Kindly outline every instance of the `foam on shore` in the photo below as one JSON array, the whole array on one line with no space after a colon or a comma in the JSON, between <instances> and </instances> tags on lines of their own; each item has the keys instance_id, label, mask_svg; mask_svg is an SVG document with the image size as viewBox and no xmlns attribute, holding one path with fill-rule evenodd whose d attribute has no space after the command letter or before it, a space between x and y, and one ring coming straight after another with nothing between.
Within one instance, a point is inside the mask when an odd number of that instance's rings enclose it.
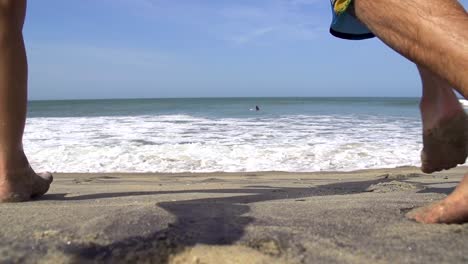
<instances>
[{"instance_id":1,"label":"foam on shore","mask_svg":"<svg viewBox=\"0 0 468 264\"><path fill-rule=\"evenodd\" d=\"M351 170L410 165L419 166L419 152L421 148L420 121L413 117L372 116L368 115L349 114L345 115L286 115L281 117L259 116L248 118L218 118L198 117L187 115L76 117L40 117L28 119L25 137L25 149L35 169L62 172L205 172L222 171L231 172L254 171L289 171L296 172L334 170Z\"/></svg>"}]
</instances>

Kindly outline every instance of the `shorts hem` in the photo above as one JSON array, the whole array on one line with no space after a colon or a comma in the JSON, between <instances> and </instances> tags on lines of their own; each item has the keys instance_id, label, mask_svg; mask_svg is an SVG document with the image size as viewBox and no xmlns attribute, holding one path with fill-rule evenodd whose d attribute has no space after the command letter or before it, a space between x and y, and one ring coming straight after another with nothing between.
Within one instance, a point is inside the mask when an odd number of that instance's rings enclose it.
<instances>
[{"instance_id":1,"label":"shorts hem","mask_svg":"<svg viewBox=\"0 0 468 264\"><path fill-rule=\"evenodd\" d=\"M350 40L360 40L367 39L375 37L376 36L372 33L356 34L352 34L340 32L336 31L331 28L330 29L330 33L334 36L338 38Z\"/></svg>"}]
</instances>

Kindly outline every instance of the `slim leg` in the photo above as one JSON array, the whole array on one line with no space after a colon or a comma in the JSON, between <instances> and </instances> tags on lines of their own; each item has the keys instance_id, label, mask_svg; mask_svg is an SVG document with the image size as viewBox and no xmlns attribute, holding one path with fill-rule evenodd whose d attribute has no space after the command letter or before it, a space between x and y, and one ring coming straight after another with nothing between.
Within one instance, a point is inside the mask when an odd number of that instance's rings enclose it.
<instances>
[{"instance_id":1,"label":"slim leg","mask_svg":"<svg viewBox=\"0 0 468 264\"><path fill-rule=\"evenodd\" d=\"M52 179L51 174L36 175L30 166L23 150L22 141L24 130L26 114L27 98L27 62L22 32L26 8L26 0L0 0L0 201L21 201L28 200L32 197L44 194L48 189Z\"/></svg>"}]
</instances>

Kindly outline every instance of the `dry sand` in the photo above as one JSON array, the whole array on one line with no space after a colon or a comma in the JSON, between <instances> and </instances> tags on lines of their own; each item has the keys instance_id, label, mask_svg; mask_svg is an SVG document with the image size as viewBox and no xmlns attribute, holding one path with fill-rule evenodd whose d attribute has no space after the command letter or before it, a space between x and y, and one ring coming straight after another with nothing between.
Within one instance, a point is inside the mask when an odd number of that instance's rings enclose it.
<instances>
[{"instance_id":1,"label":"dry sand","mask_svg":"<svg viewBox=\"0 0 468 264\"><path fill-rule=\"evenodd\" d=\"M217 263L468 263L468 225L422 225L406 219L403 215L411 209L445 197L457 184L468 168L460 168L432 175L421 174L417 168L404 168L361 171L346 173L331 172L323 173L284 173L280 172L173 174L57 174L49 193L41 200L18 204L0 204L0 262L37 263Z\"/></svg>"}]
</instances>

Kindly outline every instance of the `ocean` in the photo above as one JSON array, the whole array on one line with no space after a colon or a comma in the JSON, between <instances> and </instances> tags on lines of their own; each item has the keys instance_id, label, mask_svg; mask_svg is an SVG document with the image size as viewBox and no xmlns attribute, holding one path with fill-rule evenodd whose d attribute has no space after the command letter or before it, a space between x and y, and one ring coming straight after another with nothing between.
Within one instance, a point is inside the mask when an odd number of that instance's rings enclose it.
<instances>
[{"instance_id":1,"label":"ocean","mask_svg":"<svg viewBox=\"0 0 468 264\"><path fill-rule=\"evenodd\" d=\"M112 100L29 101L27 125L24 137L24 147L34 169L38 171L65 172L210 172L280 171L301 172L324 171L344 171L412 165L420 166L419 154L422 147L421 124L417 98L195 98L191 99L136 99ZM261 110L255 111L257 105Z\"/></svg>"}]
</instances>

